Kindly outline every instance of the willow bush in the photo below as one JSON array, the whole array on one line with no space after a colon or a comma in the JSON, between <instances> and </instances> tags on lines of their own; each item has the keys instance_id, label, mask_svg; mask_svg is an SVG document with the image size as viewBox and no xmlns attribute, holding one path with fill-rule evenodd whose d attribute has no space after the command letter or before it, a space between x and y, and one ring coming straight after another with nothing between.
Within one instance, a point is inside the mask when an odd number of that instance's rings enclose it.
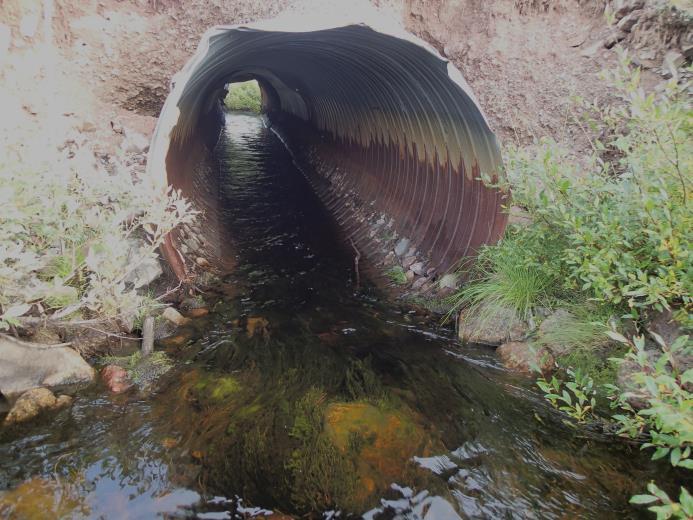
<instances>
[{"instance_id":1,"label":"willow bush","mask_svg":"<svg viewBox=\"0 0 693 520\"><path fill-rule=\"evenodd\" d=\"M532 324L547 309L564 308L577 320L576 303L590 312L572 327L594 343L600 330L622 345L613 351L640 368L632 377L636 389L623 389L610 385L621 436L650 437L643 449L653 449L653 459L666 458L676 467L691 470L693 395L690 390L693 379L693 369L686 369L680 362L693 356L690 338L684 334L669 346L655 333L646 353L644 336L629 338L606 327L607 318L631 318L642 332L655 312L670 311L685 334L692 326L691 310L693 214L691 204L693 177L693 141L690 84L671 80L661 92L646 92L640 81L640 75L623 52L618 68L604 75L613 95L607 106L576 99L576 109L582 113L577 120L587 135L599 136L588 153L581 156L548 138L529 146L514 146L505 150L507 179L497 186L512 193L513 204L527 212L529 224L510 226L499 244L482 249L471 282L451 297L451 305L475 305L479 300L498 301ZM678 502L651 482L647 494L633 497L633 504L647 504L659 518L688 518L693 512L689 491L682 487ZM580 384L558 381L539 381L548 398L572 417L584 422L594 411L594 402L589 402L589 413L574 391L558 404L556 391L571 384L580 392ZM572 352L590 356L592 346L571 343ZM628 403L633 395L645 396L645 408L636 409ZM515 289L525 287L530 277L532 290L518 296ZM592 392L592 374L580 373ZM540 333L537 342L551 340Z\"/></svg>"},{"instance_id":2,"label":"willow bush","mask_svg":"<svg viewBox=\"0 0 693 520\"><path fill-rule=\"evenodd\" d=\"M128 171L112 174L90 168L78 169L57 161L52 169L25 170L18 164L0 164L0 205L3 209L3 221L0 230L0 331L18 323L23 315L52 315L56 318L65 318L86 313L100 317L131 319L149 299L132 284L131 276L139 266L158 257L157 250L166 235L181 223L191 222L195 215L188 202L172 189L165 191L144 182L135 182Z\"/></svg>"},{"instance_id":3,"label":"willow bush","mask_svg":"<svg viewBox=\"0 0 693 520\"><path fill-rule=\"evenodd\" d=\"M261 112L261 93L259 84L254 80L243 82L231 83L228 88L228 92L224 100L224 104L228 110L239 111L247 111L257 113Z\"/></svg>"}]
</instances>

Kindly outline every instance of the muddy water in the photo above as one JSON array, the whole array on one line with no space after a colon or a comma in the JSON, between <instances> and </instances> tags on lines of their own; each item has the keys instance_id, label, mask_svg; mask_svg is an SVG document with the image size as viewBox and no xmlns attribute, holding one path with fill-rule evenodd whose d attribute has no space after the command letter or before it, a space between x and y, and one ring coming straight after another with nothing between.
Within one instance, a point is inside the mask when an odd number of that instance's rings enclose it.
<instances>
[{"instance_id":1,"label":"muddy water","mask_svg":"<svg viewBox=\"0 0 693 520\"><path fill-rule=\"evenodd\" d=\"M282 513L307 517L364 516L373 518L618 518L638 516L626 501L650 478L669 478L636 449L564 424L526 381L502 371L490 350L456 347L449 331L436 329L426 317L386 304L376 290L366 287L355 293L352 252L340 242L338 230L311 192L277 137L256 116L232 115L217 151L221 177L220 199L235 267L207 297L211 312L177 336L157 345L175 359L175 367L151 388L113 396L97 385L77 393L73 408L18 428L0 430L0 517L33 518L154 518L231 518Z\"/></svg>"}]
</instances>

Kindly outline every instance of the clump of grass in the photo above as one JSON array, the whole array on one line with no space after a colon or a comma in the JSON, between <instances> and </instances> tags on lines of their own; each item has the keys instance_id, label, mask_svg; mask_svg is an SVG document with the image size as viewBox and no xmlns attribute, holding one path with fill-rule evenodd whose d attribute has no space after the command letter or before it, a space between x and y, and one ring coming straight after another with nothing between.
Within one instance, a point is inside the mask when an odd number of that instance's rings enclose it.
<instances>
[{"instance_id":1,"label":"clump of grass","mask_svg":"<svg viewBox=\"0 0 693 520\"><path fill-rule=\"evenodd\" d=\"M507 317L508 311L514 313L517 319L531 322L537 307L553 307L563 289L560 279L560 269L548 260L544 260L556 246L550 243L542 243L539 237L535 237L523 230L510 230L500 244L482 249L472 272L472 278L445 300L449 308L447 319L462 308L468 308L480 322L489 322Z\"/></svg>"},{"instance_id":2,"label":"clump of grass","mask_svg":"<svg viewBox=\"0 0 693 520\"><path fill-rule=\"evenodd\" d=\"M260 113L262 104L261 97L261 91L259 85L256 80L229 84L228 93L224 100L224 104L228 110L241 111L248 111L256 113Z\"/></svg>"},{"instance_id":3,"label":"clump of grass","mask_svg":"<svg viewBox=\"0 0 693 520\"><path fill-rule=\"evenodd\" d=\"M606 323L610 316L606 315L602 309L596 310L591 310L581 306L571 306L569 310L558 313L554 316L542 327L539 335L535 341L538 345L545 346L559 345L568 349L593 349L608 343L608 337L606 333L609 329Z\"/></svg>"},{"instance_id":4,"label":"clump of grass","mask_svg":"<svg viewBox=\"0 0 693 520\"><path fill-rule=\"evenodd\" d=\"M404 270L401 266L397 265L388 269L386 272L387 277L389 278L391 282L397 285L403 285L407 283L407 279L406 274Z\"/></svg>"}]
</instances>

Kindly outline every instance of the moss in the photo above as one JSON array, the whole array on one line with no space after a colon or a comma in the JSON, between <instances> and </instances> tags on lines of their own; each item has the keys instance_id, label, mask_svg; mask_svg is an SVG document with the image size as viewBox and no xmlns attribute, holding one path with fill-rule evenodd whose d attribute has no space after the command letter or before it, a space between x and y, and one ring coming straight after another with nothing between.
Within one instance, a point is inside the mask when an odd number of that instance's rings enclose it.
<instances>
[{"instance_id":1,"label":"moss","mask_svg":"<svg viewBox=\"0 0 693 520\"><path fill-rule=\"evenodd\" d=\"M212 401L219 402L226 401L241 390L241 386L238 380L232 376L218 376L208 375L200 379L195 385L195 389L198 393Z\"/></svg>"},{"instance_id":2,"label":"moss","mask_svg":"<svg viewBox=\"0 0 693 520\"><path fill-rule=\"evenodd\" d=\"M310 389L297 404L293 426L290 431L290 436L297 443L285 465L292 475L291 499L295 507L301 510L324 510L337 506L341 506L349 502L356 487L357 479L356 470L353 462L347 458L324 432L324 395L320 389Z\"/></svg>"}]
</instances>

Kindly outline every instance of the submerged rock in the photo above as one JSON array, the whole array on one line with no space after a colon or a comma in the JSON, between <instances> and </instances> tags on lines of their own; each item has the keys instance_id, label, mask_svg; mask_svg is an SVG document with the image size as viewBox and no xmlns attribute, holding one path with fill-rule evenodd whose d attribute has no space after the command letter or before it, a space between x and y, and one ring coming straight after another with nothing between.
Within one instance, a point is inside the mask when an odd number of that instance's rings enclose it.
<instances>
[{"instance_id":1,"label":"submerged rock","mask_svg":"<svg viewBox=\"0 0 693 520\"><path fill-rule=\"evenodd\" d=\"M247 335L250 338L260 335L265 338L269 338L269 322L266 318L262 317L247 317L246 329Z\"/></svg>"},{"instance_id":2,"label":"submerged rock","mask_svg":"<svg viewBox=\"0 0 693 520\"><path fill-rule=\"evenodd\" d=\"M91 382L95 376L93 368L87 364L78 352L68 347L25 342L6 335L0 335L0 393L7 396L15 395L40 386L50 387Z\"/></svg>"},{"instance_id":3,"label":"submerged rock","mask_svg":"<svg viewBox=\"0 0 693 520\"><path fill-rule=\"evenodd\" d=\"M512 341L501 345L496 350L496 352L503 363L506 367L512 370L528 374L538 370L543 374L548 374L553 370L555 363L553 356L549 350L543 347L536 347L528 342Z\"/></svg>"},{"instance_id":4,"label":"submerged rock","mask_svg":"<svg viewBox=\"0 0 693 520\"><path fill-rule=\"evenodd\" d=\"M129 379L127 372L123 367L116 365L109 365L101 370L101 376L105 384L112 393L120 393L130 388L132 384Z\"/></svg>"},{"instance_id":5,"label":"submerged rock","mask_svg":"<svg viewBox=\"0 0 693 520\"><path fill-rule=\"evenodd\" d=\"M23 422L30 420L38 416L42 411L56 409L68 406L72 403L72 398L66 395L61 395L57 400L55 396L48 388L34 388L22 394L16 402L5 419L5 424L11 424Z\"/></svg>"},{"instance_id":6,"label":"submerged rock","mask_svg":"<svg viewBox=\"0 0 693 520\"><path fill-rule=\"evenodd\" d=\"M464 343L475 343L492 346L497 346L510 341L518 341L524 338L528 331L529 327L523 320L518 319L515 312L511 309L498 308L491 311L482 306L473 310L465 309L460 313L458 333L460 340Z\"/></svg>"}]
</instances>

